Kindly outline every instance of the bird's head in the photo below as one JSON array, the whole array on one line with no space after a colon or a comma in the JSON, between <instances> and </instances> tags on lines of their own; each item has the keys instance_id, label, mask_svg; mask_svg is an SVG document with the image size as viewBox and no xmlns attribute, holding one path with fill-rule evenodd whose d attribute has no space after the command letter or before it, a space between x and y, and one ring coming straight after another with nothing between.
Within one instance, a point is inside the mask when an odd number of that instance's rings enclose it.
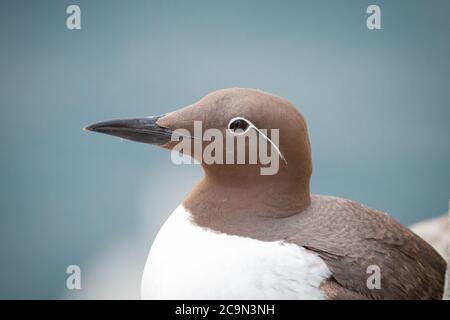
<instances>
[{"instance_id":1,"label":"bird's head","mask_svg":"<svg viewBox=\"0 0 450 320\"><path fill-rule=\"evenodd\" d=\"M291 103L284 99L261 91L252 89L232 88L217 91L209 94L197 102L181 109L159 116L103 121L89 125L85 130L103 133L138 142L157 145L189 156L201 162L207 176L212 179L220 179L221 183L256 184L263 182L278 182L282 188L299 188L306 189L309 197L309 182L312 169L310 147L306 123L303 117Z\"/></svg>"}]
</instances>

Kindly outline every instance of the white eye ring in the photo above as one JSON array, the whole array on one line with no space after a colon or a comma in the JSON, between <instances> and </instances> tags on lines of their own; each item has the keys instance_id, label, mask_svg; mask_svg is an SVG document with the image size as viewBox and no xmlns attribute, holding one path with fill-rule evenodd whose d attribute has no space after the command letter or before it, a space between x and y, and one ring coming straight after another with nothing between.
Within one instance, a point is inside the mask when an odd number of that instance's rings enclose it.
<instances>
[{"instance_id":1,"label":"white eye ring","mask_svg":"<svg viewBox=\"0 0 450 320\"><path fill-rule=\"evenodd\" d=\"M252 123L246 119L242 117L234 117L236 118L232 118L228 124L227 128L231 134L237 136L246 134L251 127L253 127ZM244 130L240 129L239 131L235 131L231 128L233 123L237 121L241 121L245 122L247 126L246 127Z\"/></svg>"},{"instance_id":2,"label":"white eye ring","mask_svg":"<svg viewBox=\"0 0 450 320\"><path fill-rule=\"evenodd\" d=\"M286 160L279 148L270 138L254 125L253 123L246 119L242 117L236 117L232 119L229 121L227 130L232 134L236 136L245 135L243 134L247 133L250 128L253 128L271 144L279 155L281 159L285 162L286 166L288 165ZM233 122L238 121L236 120L240 120L246 122L247 126L245 130L241 132L237 132L233 131L230 127Z\"/></svg>"}]
</instances>

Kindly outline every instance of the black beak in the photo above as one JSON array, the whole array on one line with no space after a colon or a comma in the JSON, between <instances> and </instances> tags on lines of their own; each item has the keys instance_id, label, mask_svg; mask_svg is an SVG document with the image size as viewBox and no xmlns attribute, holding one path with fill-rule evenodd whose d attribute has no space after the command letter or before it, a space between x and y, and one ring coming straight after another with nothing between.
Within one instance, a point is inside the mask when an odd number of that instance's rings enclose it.
<instances>
[{"instance_id":1,"label":"black beak","mask_svg":"<svg viewBox=\"0 0 450 320\"><path fill-rule=\"evenodd\" d=\"M84 128L84 130L102 133L134 141L143 143L161 145L171 140L172 130L160 126L156 124L157 120L163 116L154 116L152 117L148 117L128 119L122 119L105 121L94 123Z\"/></svg>"}]
</instances>

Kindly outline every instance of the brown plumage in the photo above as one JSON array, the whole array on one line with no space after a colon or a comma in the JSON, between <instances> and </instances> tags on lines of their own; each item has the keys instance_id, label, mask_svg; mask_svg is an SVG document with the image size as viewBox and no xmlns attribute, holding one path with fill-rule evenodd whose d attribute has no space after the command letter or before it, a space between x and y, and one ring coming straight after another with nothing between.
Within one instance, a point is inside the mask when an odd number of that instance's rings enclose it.
<instances>
[{"instance_id":1,"label":"brown plumage","mask_svg":"<svg viewBox=\"0 0 450 320\"><path fill-rule=\"evenodd\" d=\"M173 129L179 127L179 122L183 122L183 128L191 129L192 120L202 120L206 127L224 128L231 117L243 116L262 128L280 128L280 148L287 160L288 167L282 166L276 176L258 176L255 166L248 165L234 166L220 165L204 166L206 176L183 203L194 216L194 221L199 225L229 234L244 236L266 241L283 240L304 247L316 253L325 261L332 273L332 277L321 285L330 299L442 299L446 262L432 247L408 229L387 215L353 201L327 196L310 196L309 182L312 169L310 149L306 123L300 113L287 101L260 91L245 89L231 89L215 92L195 104L160 119L157 124ZM366 270L369 265L378 265L381 271L381 289L368 289L366 283L368 276Z\"/></svg>"},{"instance_id":2,"label":"brown plumage","mask_svg":"<svg viewBox=\"0 0 450 320\"><path fill-rule=\"evenodd\" d=\"M151 125L143 126L152 119L128 121L132 128L123 128L124 121L106 122L87 127L91 130L111 134L142 142L158 144L168 149L174 148L175 143L164 138L168 130L185 129L193 134L193 121L202 121L203 129L216 128L225 133L230 119L241 117L248 119L258 128L280 130L279 149L286 159L287 165L281 162L278 174L265 176L260 174L261 164L249 165L202 164L206 175L183 203L184 207L191 212L195 224L216 231L266 241L283 241L301 246L320 256L325 262L333 275L321 283L320 289L331 299L441 299L444 285L445 261L432 247L408 229L387 215L355 202L335 197L310 194L310 179L312 172L311 152L306 122L296 108L286 100L257 90L235 88L214 92L192 105L152 120ZM368 276L367 267L371 265L379 266L381 273L381 289L369 289L366 283ZM159 130L157 137L154 130Z\"/></svg>"}]
</instances>

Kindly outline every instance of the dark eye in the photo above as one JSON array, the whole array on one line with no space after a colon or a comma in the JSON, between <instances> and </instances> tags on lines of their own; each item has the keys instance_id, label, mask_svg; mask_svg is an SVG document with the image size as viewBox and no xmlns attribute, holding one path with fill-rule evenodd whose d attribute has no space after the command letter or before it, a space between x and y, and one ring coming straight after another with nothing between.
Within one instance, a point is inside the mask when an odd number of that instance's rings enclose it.
<instances>
[{"instance_id":1,"label":"dark eye","mask_svg":"<svg viewBox=\"0 0 450 320\"><path fill-rule=\"evenodd\" d=\"M246 131L246 130L249 126L248 122L242 119L235 119L234 121L230 122L229 127L229 129L233 132L238 133L242 133Z\"/></svg>"}]
</instances>

